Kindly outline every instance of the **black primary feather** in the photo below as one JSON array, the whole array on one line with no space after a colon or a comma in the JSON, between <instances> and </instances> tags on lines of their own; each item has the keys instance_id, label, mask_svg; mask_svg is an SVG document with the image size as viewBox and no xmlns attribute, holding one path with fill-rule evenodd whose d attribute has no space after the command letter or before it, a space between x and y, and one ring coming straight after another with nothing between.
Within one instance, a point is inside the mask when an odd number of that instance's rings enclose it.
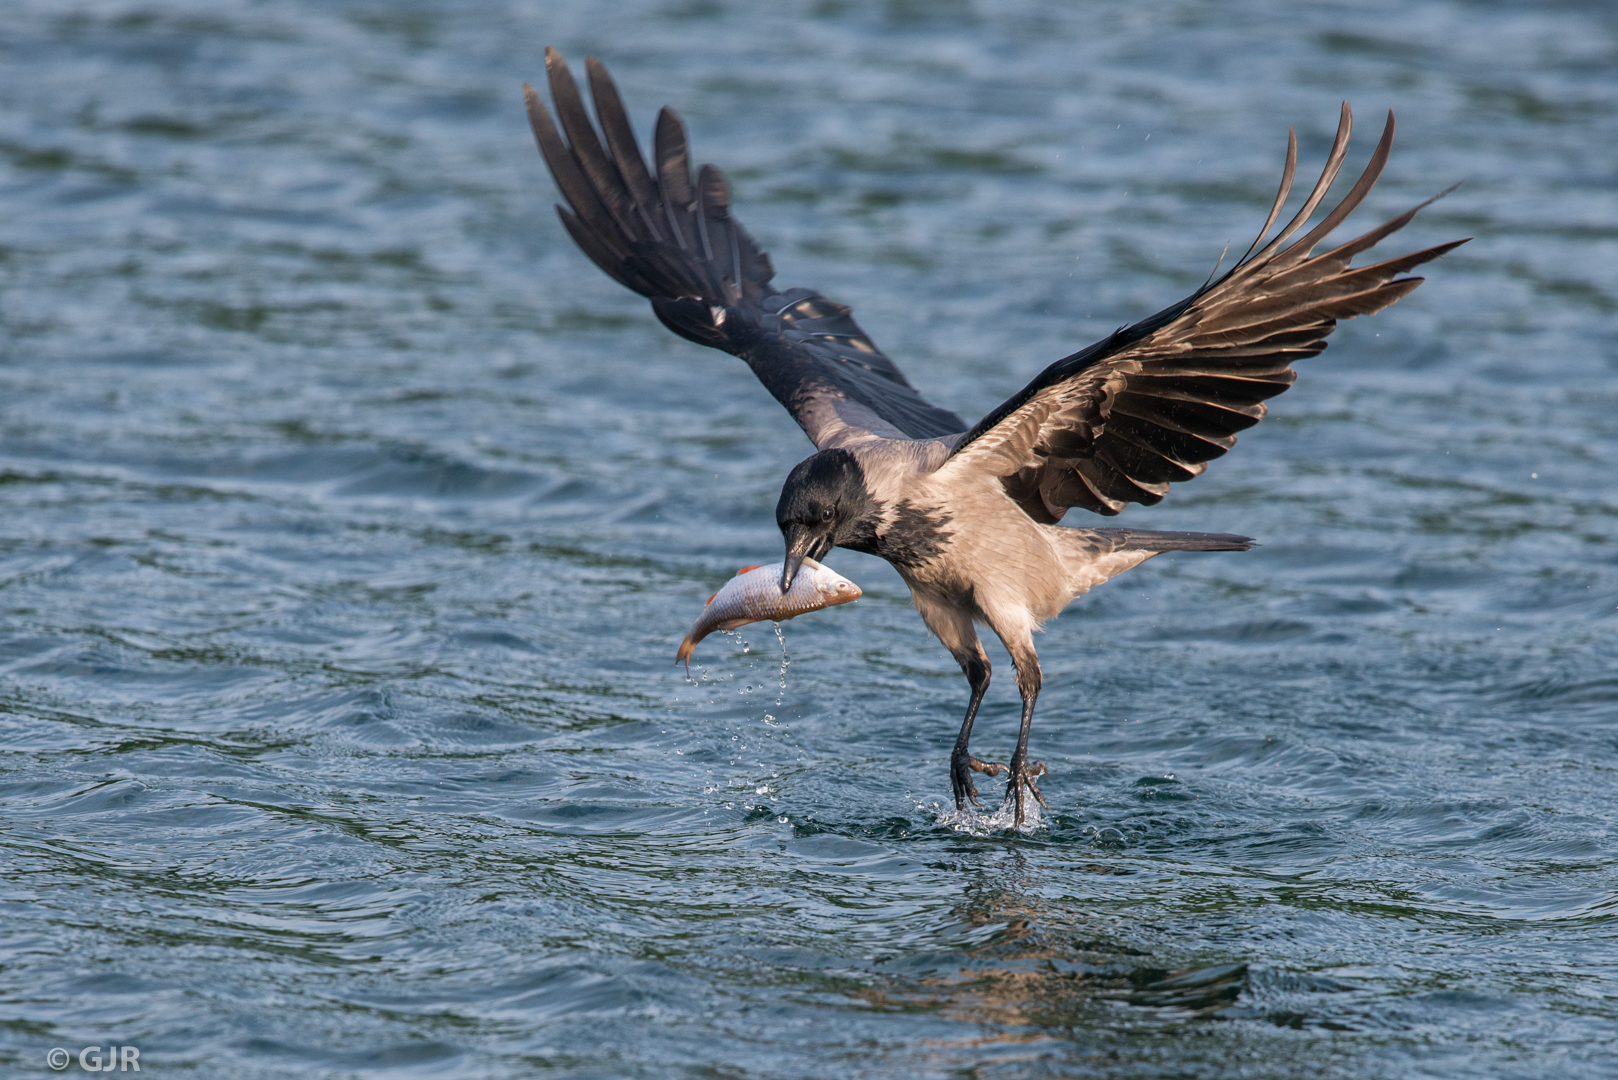
<instances>
[{"instance_id":1,"label":"black primary feather","mask_svg":"<svg viewBox=\"0 0 1618 1080\"><path fill-rule=\"evenodd\" d=\"M957 415L926 402L856 323L848 308L808 289L774 290L771 261L731 214L729 184L719 168L703 164L694 181L685 127L673 109L661 109L654 128L652 167L642 156L617 90L605 67L593 57L585 62L599 130L591 122L574 79L558 52L546 49L546 69L559 126L531 86L523 85L527 110L541 154L568 206L556 208L565 228L584 253L614 280L650 299L659 320L684 338L739 355L819 446L871 433L903 438L934 438L962 432L967 426Z\"/></svg>"}]
</instances>

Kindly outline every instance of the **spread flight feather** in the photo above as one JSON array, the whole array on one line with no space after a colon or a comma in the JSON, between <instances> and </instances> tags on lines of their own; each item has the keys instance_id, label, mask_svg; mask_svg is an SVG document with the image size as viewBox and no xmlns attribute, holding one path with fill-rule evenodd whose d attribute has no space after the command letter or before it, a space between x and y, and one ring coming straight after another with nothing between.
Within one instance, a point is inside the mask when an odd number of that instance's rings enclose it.
<instances>
[{"instance_id":1,"label":"spread flight feather","mask_svg":"<svg viewBox=\"0 0 1618 1080\"><path fill-rule=\"evenodd\" d=\"M1287 200L1296 164L1296 133L1290 132L1283 179L1263 229L1247 255L1222 276L1175 304L1055 363L973 427L924 399L854 320L849 308L806 288L775 290L771 262L731 213L729 185L720 169L704 164L693 183L685 125L671 108L660 109L655 126L653 167L647 168L612 78L593 56L585 62L600 135L560 54L547 48L546 69L560 128L530 85L523 90L538 145L568 205L556 209L571 237L607 275L650 299L659 318L679 335L741 356L821 450L874 439L944 439L951 451L942 468L989 470L1034 520L1053 524L1073 506L1112 516L1130 502L1154 504L1176 483L1194 478L1266 414L1265 400L1285 390L1296 378L1291 361L1320 353L1337 320L1378 311L1417 287L1422 278L1397 276L1458 246L1460 240L1355 269L1351 258L1411 221L1420 206L1333 250L1312 256L1313 248L1361 203L1386 164L1394 128L1391 111L1377 150L1354 188L1313 231L1285 246L1322 202L1345 159L1353 119L1345 102L1329 161L1302 208L1266 245L1258 248Z\"/></svg>"}]
</instances>

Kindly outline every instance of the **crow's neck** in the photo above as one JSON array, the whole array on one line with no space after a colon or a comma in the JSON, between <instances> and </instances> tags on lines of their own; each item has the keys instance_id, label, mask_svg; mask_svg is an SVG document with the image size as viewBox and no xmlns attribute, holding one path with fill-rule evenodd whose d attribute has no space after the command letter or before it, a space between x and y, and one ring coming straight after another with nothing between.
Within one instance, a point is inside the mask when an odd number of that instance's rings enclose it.
<instances>
[{"instance_id":1,"label":"crow's neck","mask_svg":"<svg viewBox=\"0 0 1618 1080\"><path fill-rule=\"evenodd\" d=\"M851 522L844 523L838 530L836 546L869 554L881 555L878 529L882 522L882 505L873 499L867 499L863 513Z\"/></svg>"}]
</instances>

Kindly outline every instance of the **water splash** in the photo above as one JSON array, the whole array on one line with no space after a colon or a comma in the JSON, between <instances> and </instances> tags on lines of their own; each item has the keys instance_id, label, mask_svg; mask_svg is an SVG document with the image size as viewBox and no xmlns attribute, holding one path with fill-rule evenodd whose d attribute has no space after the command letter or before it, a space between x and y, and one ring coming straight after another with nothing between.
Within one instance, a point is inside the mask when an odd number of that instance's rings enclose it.
<instances>
[{"instance_id":1,"label":"water splash","mask_svg":"<svg viewBox=\"0 0 1618 1080\"><path fill-rule=\"evenodd\" d=\"M1044 812L1037 802L1031 798L1025 801L1023 825L1019 828L1015 823L1015 808L1009 797L995 810L987 812L973 808L957 809L940 802L918 803L916 809L932 814L936 825L976 837L986 837L1002 834L1008 831L1029 835L1046 828L1048 824Z\"/></svg>"}]
</instances>

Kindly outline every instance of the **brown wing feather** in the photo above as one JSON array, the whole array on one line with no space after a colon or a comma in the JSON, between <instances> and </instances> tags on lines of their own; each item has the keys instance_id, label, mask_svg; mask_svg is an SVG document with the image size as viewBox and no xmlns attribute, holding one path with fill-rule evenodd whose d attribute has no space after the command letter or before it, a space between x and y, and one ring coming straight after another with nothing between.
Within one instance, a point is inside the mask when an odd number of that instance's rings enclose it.
<instances>
[{"instance_id":1,"label":"brown wing feather","mask_svg":"<svg viewBox=\"0 0 1618 1080\"><path fill-rule=\"evenodd\" d=\"M1345 102L1336 138L1322 174L1297 215L1261 248L1287 197L1296 163L1296 137L1290 130L1286 165L1275 203L1248 254L1226 275L1179 303L1055 364L963 436L944 468L983 469L1000 476L1008 493L1036 520L1053 523L1074 505L1111 516L1130 502L1149 504L1162 500L1170 484L1192 479L1233 446L1238 433L1266 416L1266 400L1285 390L1296 378L1291 361L1320 353L1337 320L1374 312L1397 301L1424 280L1397 276L1466 242L1447 243L1359 268L1349 268L1352 257L1409 223L1424 204L1332 250L1313 256L1313 248L1363 202L1388 161L1394 128L1392 112L1370 162L1350 192L1314 229L1287 245L1323 201L1346 156L1352 118Z\"/></svg>"}]
</instances>

